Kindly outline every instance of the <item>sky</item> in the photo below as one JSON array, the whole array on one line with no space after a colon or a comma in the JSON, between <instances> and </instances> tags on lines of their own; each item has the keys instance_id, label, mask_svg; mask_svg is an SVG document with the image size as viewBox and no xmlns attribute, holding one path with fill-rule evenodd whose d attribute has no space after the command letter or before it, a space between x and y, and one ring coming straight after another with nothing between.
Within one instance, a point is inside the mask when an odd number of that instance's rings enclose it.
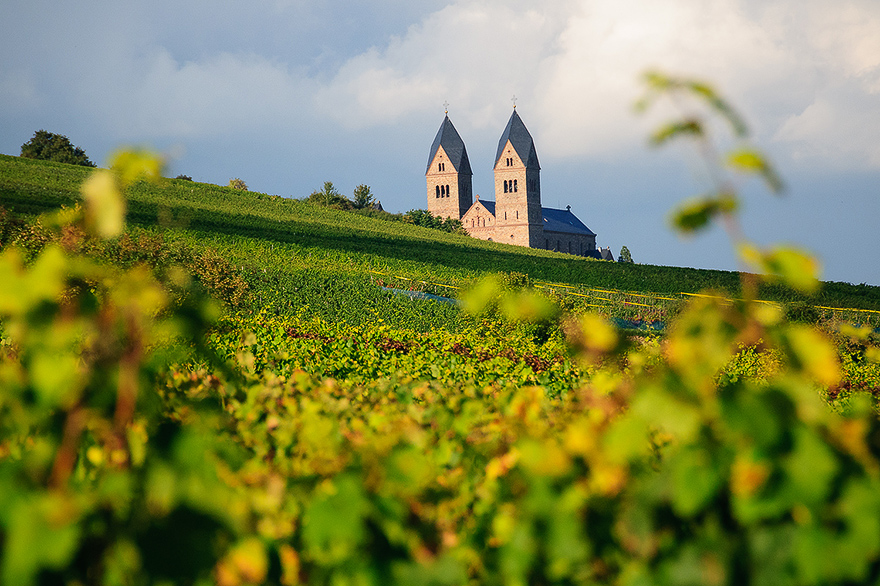
<instances>
[{"instance_id":1,"label":"sky","mask_svg":"<svg viewBox=\"0 0 880 586\"><path fill-rule=\"evenodd\" d=\"M787 186L782 196L772 195L755 179L735 180L743 201L741 223L744 234L759 245L794 244L814 253L822 263L822 279L880 285L880 15L878 0L550 0L542 2L514 0L152 0L85 0L74 2L5 0L0 25L0 153L15 155L39 128L66 136L102 166L112 151L125 145L148 146L168 156L168 174L226 186L232 177L243 179L252 191L302 198L329 181L349 196L358 184L367 184L388 212L427 208L424 172L431 143L444 117L444 105L465 143L474 173L474 192L493 199L493 157L514 103L534 138L541 165L543 206L571 209L616 256L625 245L639 263L733 270L740 268L727 234L718 226L684 239L669 229L669 213L680 201L712 189L701 153L685 141L657 149L647 145L650 132L676 115L675 105L661 102L641 116L632 106L644 94L643 74L650 69L707 81L738 109L750 127L750 141L768 155ZM735 146L721 124L711 126L719 152Z\"/></svg>"}]
</instances>

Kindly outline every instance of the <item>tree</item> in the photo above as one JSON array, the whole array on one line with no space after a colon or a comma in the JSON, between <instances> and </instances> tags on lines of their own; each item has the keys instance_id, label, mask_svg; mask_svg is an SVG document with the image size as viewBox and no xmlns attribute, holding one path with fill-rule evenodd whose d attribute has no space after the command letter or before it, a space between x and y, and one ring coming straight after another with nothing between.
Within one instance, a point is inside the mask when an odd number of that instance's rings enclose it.
<instances>
[{"instance_id":1,"label":"tree","mask_svg":"<svg viewBox=\"0 0 880 586\"><path fill-rule=\"evenodd\" d=\"M311 203L344 210L352 208L352 202L337 190L331 181L325 181L323 189L313 192L308 199Z\"/></svg>"},{"instance_id":2,"label":"tree","mask_svg":"<svg viewBox=\"0 0 880 586\"><path fill-rule=\"evenodd\" d=\"M84 150L73 145L67 137L62 135L51 133L41 129L37 131L31 139L21 147L21 157L79 165L89 167L97 167L94 163L89 160Z\"/></svg>"},{"instance_id":3,"label":"tree","mask_svg":"<svg viewBox=\"0 0 880 586\"><path fill-rule=\"evenodd\" d=\"M248 188L246 184L242 179L238 178L230 179L228 186L234 189L245 191L248 191Z\"/></svg>"},{"instance_id":4,"label":"tree","mask_svg":"<svg viewBox=\"0 0 880 586\"><path fill-rule=\"evenodd\" d=\"M418 209L414 209L404 213L404 221L418 226L435 229L442 230L442 219L431 214L428 210Z\"/></svg>"},{"instance_id":5,"label":"tree","mask_svg":"<svg viewBox=\"0 0 880 586\"><path fill-rule=\"evenodd\" d=\"M354 189L352 205L356 209L363 209L372 206L374 203L375 199L371 191L370 187L364 184L360 184Z\"/></svg>"},{"instance_id":6,"label":"tree","mask_svg":"<svg viewBox=\"0 0 880 586\"><path fill-rule=\"evenodd\" d=\"M630 252L627 246L622 246L621 250L618 258L619 262L623 262L634 263Z\"/></svg>"},{"instance_id":7,"label":"tree","mask_svg":"<svg viewBox=\"0 0 880 586\"><path fill-rule=\"evenodd\" d=\"M435 229L451 233L463 234L467 234L460 220L453 218L445 218L433 215L431 212L421 209L413 209L405 213L402 218L404 222L423 227Z\"/></svg>"},{"instance_id":8,"label":"tree","mask_svg":"<svg viewBox=\"0 0 880 586\"><path fill-rule=\"evenodd\" d=\"M451 233L464 235L468 235L468 234L460 220L450 217L444 219L441 224L444 231Z\"/></svg>"}]
</instances>

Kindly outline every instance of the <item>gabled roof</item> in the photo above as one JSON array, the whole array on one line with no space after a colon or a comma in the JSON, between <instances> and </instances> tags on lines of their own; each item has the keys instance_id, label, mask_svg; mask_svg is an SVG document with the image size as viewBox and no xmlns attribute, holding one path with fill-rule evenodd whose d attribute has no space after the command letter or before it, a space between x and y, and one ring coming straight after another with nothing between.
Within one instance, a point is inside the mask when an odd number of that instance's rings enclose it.
<instances>
[{"instance_id":1,"label":"gabled roof","mask_svg":"<svg viewBox=\"0 0 880 586\"><path fill-rule=\"evenodd\" d=\"M503 154L504 149L509 139L514 149L527 168L536 169L540 169L533 139L515 109L514 110L499 141L498 147L496 155L495 165L496 167Z\"/></svg>"},{"instance_id":2,"label":"gabled roof","mask_svg":"<svg viewBox=\"0 0 880 586\"><path fill-rule=\"evenodd\" d=\"M562 210L544 207L542 207L542 213L545 231L575 234L580 234L590 236L596 235L587 227L568 209Z\"/></svg>"},{"instance_id":3,"label":"gabled roof","mask_svg":"<svg viewBox=\"0 0 880 586\"><path fill-rule=\"evenodd\" d=\"M465 146L463 141L447 115L440 127L432 145L427 164L426 175L430 170L431 165L438 150L441 146L450 160L450 162L458 173L466 175L472 175L471 169Z\"/></svg>"},{"instance_id":4,"label":"gabled roof","mask_svg":"<svg viewBox=\"0 0 880 586\"><path fill-rule=\"evenodd\" d=\"M477 199L474 203L474 205L478 204L482 204L489 213L495 216L495 201L481 200Z\"/></svg>"}]
</instances>

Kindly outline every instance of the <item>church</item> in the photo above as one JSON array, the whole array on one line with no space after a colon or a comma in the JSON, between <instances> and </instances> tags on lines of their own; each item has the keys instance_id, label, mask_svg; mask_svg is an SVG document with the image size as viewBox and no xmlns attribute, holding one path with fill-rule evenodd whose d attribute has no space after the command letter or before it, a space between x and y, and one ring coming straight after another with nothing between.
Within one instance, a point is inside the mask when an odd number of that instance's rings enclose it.
<instances>
[{"instance_id":1,"label":"church","mask_svg":"<svg viewBox=\"0 0 880 586\"><path fill-rule=\"evenodd\" d=\"M494 201L482 199L477 194L475 202L472 192L472 172L464 142L446 114L432 145L426 172L428 211L439 217L460 219L466 231L475 238L598 258L603 258L596 246L596 235L573 214L568 205L565 210L543 207L541 201L540 167L533 139L517 112L515 107L499 141L494 166Z\"/></svg>"}]
</instances>

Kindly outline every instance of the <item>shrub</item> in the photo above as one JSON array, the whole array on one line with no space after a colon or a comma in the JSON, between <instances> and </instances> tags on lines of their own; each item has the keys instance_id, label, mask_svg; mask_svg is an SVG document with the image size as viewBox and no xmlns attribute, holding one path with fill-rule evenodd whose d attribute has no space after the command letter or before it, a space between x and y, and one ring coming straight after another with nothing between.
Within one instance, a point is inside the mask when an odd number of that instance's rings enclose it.
<instances>
[{"instance_id":1,"label":"shrub","mask_svg":"<svg viewBox=\"0 0 880 586\"><path fill-rule=\"evenodd\" d=\"M39 129L30 140L21 146L21 157L79 165L89 167L97 166L87 158L85 151L81 148L74 146L66 136L52 133Z\"/></svg>"},{"instance_id":2,"label":"shrub","mask_svg":"<svg viewBox=\"0 0 880 586\"><path fill-rule=\"evenodd\" d=\"M249 190L246 184L242 179L238 178L234 178L229 181L228 187L239 190L245 191Z\"/></svg>"},{"instance_id":3,"label":"shrub","mask_svg":"<svg viewBox=\"0 0 880 586\"><path fill-rule=\"evenodd\" d=\"M349 210L353 208L352 202L338 191L331 181L325 181L322 189L312 192L307 200L311 203L343 210Z\"/></svg>"}]
</instances>

